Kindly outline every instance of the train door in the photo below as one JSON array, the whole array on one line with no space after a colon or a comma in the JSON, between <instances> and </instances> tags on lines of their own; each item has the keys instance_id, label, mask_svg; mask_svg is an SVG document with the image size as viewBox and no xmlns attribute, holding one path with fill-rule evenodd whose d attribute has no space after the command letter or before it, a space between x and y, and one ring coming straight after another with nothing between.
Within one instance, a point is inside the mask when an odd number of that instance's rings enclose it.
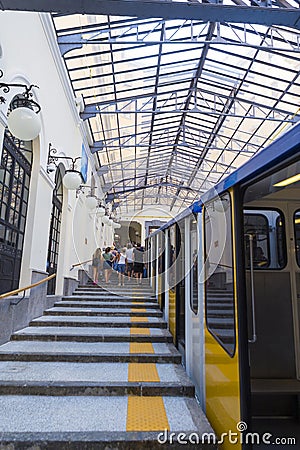
<instances>
[{"instance_id":1,"label":"train door","mask_svg":"<svg viewBox=\"0 0 300 450\"><path fill-rule=\"evenodd\" d=\"M178 343L177 342L176 327L176 251L176 223L169 228L168 233L168 252L167 250L168 259L167 263L168 263L167 275L168 279L168 308L169 306L168 315L168 319L169 329L173 337L174 344Z\"/></svg>"},{"instance_id":2,"label":"train door","mask_svg":"<svg viewBox=\"0 0 300 450\"><path fill-rule=\"evenodd\" d=\"M252 429L261 435L267 432L276 438L291 438L300 439L299 412L300 385L299 374L299 312L300 275L298 256L299 233L298 224L300 216L299 187L292 183L280 184L290 176L300 171L296 163L264 177L246 188L244 195L244 244L248 326L248 344L251 384L251 407Z\"/></svg>"},{"instance_id":3,"label":"train door","mask_svg":"<svg viewBox=\"0 0 300 450\"><path fill-rule=\"evenodd\" d=\"M158 240L158 258L157 271L158 293L158 300L160 307L160 308L164 313L165 309L165 235L164 231L160 231L157 236Z\"/></svg>"},{"instance_id":4,"label":"train door","mask_svg":"<svg viewBox=\"0 0 300 450\"><path fill-rule=\"evenodd\" d=\"M177 334L177 345L180 352L183 358L183 364L185 365L186 361L185 346L185 219L182 219L177 226L177 233L176 235L177 239L176 248L178 249L177 254L176 268L177 270L176 298Z\"/></svg>"},{"instance_id":5,"label":"train door","mask_svg":"<svg viewBox=\"0 0 300 450\"><path fill-rule=\"evenodd\" d=\"M151 271L151 263L150 265L151 257L151 245L150 240L151 239L147 238L145 240L145 265L147 269L147 278L148 278L150 282L150 287L151 285L152 274Z\"/></svg>"},{"instance_id":6,"label":"train door","mask_svg":"<svg viewBox=\"0 0 300 450\"><path fill-rule=\"evenodd\" d=\"M156 265L157 259L157 237L155 234L151 239L151 265L152 283L153 283L152 287L154 290L156 295L157 289L157 276L156 278L157 272L157 263Z\"/></svg>"},{"instance_id":7,"label":"train door","mask_svg":"<svg viewBox=\"0 0 300 450\"><path fill-rule=\"evenodd\" d=\"M289 234L290 238L288 241L290 245L289 253L291 256L290 261L291 279L293 298L293 310L294 326L295 348L296 378L300 381L300 201L294 201L289 204L288 210L289 224ZM299 416L300 414L300 403L299 405ZM299 398L299 404L300 402L300 396Z\"/></svg>"},{"instance_id":8,"label":"train door","mask_svg":"<svg viewBox=\"0 0 300 450\"><path fill-rule=\"evenodd\" d=\"M202 408L205 408L204 397L204 371L203 348L203 285L202 281L203 275L201 271L203 267L201 245L202 225L201 214L192 214L186 218L186 247L185 258L186 264L185 268L186 272L185 291L186 295L185 299L186 309L186 369L188 374L192 379L195 385L196 395L200 403Z\"/></svg>"},{"instance_id":9,"label":"train door","mask_svg":"<svg viewBox=\"0 0 300 450\"><path fill-rule=\"evenodd\" d=\"M240 389L240 381L243 377L240 361L242 348L240 344L237 296L236 273L237 269L235 247L240 244L240 237L236 232L233 199L233 192L227 192L205 204L204 211L204 232L205 282L205 389L206 414L218 436L225 436L219 448L232 449L232 443L228 437L228 433L239 433L239 422L245 419L242 415L242 405L245 400ZM237 440L233 448L241 449L241 441Z\"/></svg>"}]
</instances>

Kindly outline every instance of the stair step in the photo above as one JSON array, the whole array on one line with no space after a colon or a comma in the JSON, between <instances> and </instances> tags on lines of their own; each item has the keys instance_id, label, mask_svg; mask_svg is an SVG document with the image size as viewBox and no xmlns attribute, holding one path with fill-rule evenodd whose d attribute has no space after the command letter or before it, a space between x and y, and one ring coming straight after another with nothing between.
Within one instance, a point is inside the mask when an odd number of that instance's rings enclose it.
<instances>
[{"instance_id":1,"label":"stair step","mask_svg":"<svg viewBox=\"0 0 300 450\"><path fill-rule=\"evenodd\" d=\"M62 342L20 341L12 341L1 346L0 353L0 360L46 361L71 361L94 362L158 362L173 362L179 364L181 361L180 353L171 345L166 343L155 343L151 344L151 349L155 353L149 353L149 344L137 344L140 348L134 348L135 353L131 353L131 343L121 342Z\"/></svg>"},{"instance_id":2,"label":"stair step","mask_svg":"<svg viewBox=\"0 0 300 450\"><path fill-rule=\"evenodd\" d=\"M97 295L100 297L124 297L125 296L130 297L128 296L135 297L142 297L155 298L155 296L152 292L138 291L134 291L131 289L122 290L116 291L118 290L102 291L97 291L96 289L84 290L80 290L74 289L76 290L72 293L75 295Z\"/></svg>"},{"instance_id":3,"label":"stair step","mask_svg":"<svg viewBox=\"0 0 300 450\"><path fill-rule=\"evenodd\" d=\"M110 302L112 303L107 302L97 301L98 300L88 301L81 300L79 301L61 301L54 304L55 307L61 307L65 306L71 308L85 307L107 308L109 304L109 308L122 308L122 309L126 308L145 309L143 308L150 309L158 309L158 303L149 303L145 304L144 302L129 302L125 301L121 302Z\"/></svg>"},{"instance_id":4,"label":"stair step","mask_svg":"<svg viewBox=\"0 0 300 450\"><path fill-rule=\"evenodd\" d=\"M140 292L149 292L154 295L155 294L154 289L148 286L140 285L135 282L129 282L125 282L125 286L120 286L119 287L118 282L112 282L107 284L105 283L102 284L77 287L76 290L81 291L93 290L101 292L116 291L116 292L130 290Z\"/></svg>"},{"instance_id":5,"label":"stair step","mask_svg":"<svg viewBox=\"0 0 300 450\"><path fill-rule=\"evenodd\" d=\"M120 308L116 311L114 309L106 308L77 308L79 309L64 307L55 307L44 311L44 315L61 316L67 315L68 316L102 316L107 317L111 316L128 317L162 317L162 311L154 311L145 309L145 311L134 311L126 309Z\"/></svg>"},{"instance_id":6,"label":"stair step","mask_svg":"<svg viewBox=\"0 0 300 450\"><path fill-rule=\"evenodd\" d=\"M121 449L159 449L162 445L158 440L159 434L162 443L167 437L162 426L157 426L156 431L127 431L127 424L126 419L128 407L128 397L124 396L58 396L54 397L22 396L3 396L1 400L0 421L1 444L14 449L22 449L29 448L28 443L33 448L52 450L66 449L80 450ZM195 399L183 397L161 397L171 433L175 433L172 449L182 448L182 444L176 444L176 438L183 430L188 433L198 434L201 439L202 434L206 436L203 444L196 445L198 449L218 448L211 438L207 443L207 436L213 436L213 431ZM153 402L154 398L149 397L141 401ZM165 447L170 448L167 442Z\"/></svg>"},{"instance_id":7,"label":"stair step","mask_svg":"<svg viewBox=\"0 0 300 450\"><path fill-rule=\"evenodd\" d=\"M140 334L130 334L130 328L95 328L91 327L78 329L78 327L35 327L31 326L14 333L11 339L15 341L26 340L53 341L99 342L172 342L172 335L166 330L157 328L149 329L149 335L142 334L142 329Z\"/></svg>"},{"instance_id":8,"label":"stair step","mask_svg":"<svg viewBox=\"0 0 300 450\"><path fill-rule=\"evenodd\" d=\"M115 316L107 318L103 317L75 316L74 317L62 316L42 316L39 318L35 319L30 322L30 326L62 326L85 327L123 327L152 328L159 328L166 329L167 325L162 319L158 318L149 318L148 322L143 321L139 321L138 317L136 321L132 321L130 317L119 317Z\"/></svg>"},{"instance_id":9,"label":"stair step","mask_svg":"<svg viewBox=\"0 0 300 450\"><path fill-rule=\"evenodd\" d=\"M104 296L88 294L80 295L75 295L75 294L71 296L63 296L62 299L64 301L72 300L79 301L85 300L86 301L104 301L108 303L119 302L129 302L127 301L136 302L141 302L148 303L148 302L152 304L155 302L155 298L151 297L141 297L143 296L135 297L127 295L121 296L112 296L102 295ZM158 303L155 304L158 305Z\"/></svg>"},{"instance_id":10,"label":"stair step","mask_svg":"<svg viewBox=\"0 0 300 450\"><path fill-rule=\"evenodd\" d=\"M80 382L99 382L103 383L112 382L116 383L127 382L129 376L128 372L130 365L129 363L117 363L113 362L107 363L93 363L51 362L34 362L12 361L0 361L0 383L13 381L21 383L34 382L47 382L50 384L54 382L58 383L67 381L71 383ZM184 369L180 364L156 364L156 368L159 379L158 383L182 383L186 385L192 384ZM149 381L149 372L146 373L147 380L142 381ZM146 365L144 370L148 370Z\"/></svg>"}]
</instances>

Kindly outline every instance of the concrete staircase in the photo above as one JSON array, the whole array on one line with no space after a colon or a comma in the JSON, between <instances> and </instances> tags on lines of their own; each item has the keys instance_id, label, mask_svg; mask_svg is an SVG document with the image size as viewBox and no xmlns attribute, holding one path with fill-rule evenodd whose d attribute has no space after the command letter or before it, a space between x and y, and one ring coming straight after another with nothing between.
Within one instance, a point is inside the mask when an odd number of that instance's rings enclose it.
<instances>
[{"instance_id":1,"label":"concrete staircase","mask_svg":"<svg viewBox=\"0 0 300 450\"><path fill-rule=\"evenodd\" d=\"M191 434L194 443L197 435L200 442L197 448L216 448L211 439L205 439L203 433L214 433L194 397L194 387L181 365L181 356L171 342L172 338L166 327L152 291L148 286L137 286L133 283L122 288L114 287L109 291L96 286L83 286L78 288L71 297L67 297L45 312L43 316L33 320L28 327L15 333L10 341L0 347L0 449L56 449L152 449L160 447L165 440L164 448L183 448L177 441L179 432L187 433L185 448L194 447L189 441ZM173 437L168 437L170 432L175 433Z\"/></svg>"}]
</instances>

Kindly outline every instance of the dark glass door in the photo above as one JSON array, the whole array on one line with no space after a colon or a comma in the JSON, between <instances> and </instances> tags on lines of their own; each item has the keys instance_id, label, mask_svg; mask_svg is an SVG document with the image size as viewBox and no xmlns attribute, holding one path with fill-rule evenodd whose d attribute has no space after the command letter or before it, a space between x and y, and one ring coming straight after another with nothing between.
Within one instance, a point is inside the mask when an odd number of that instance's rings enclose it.
<instances>
[{"instance_id":1,"label":"dark glass door","mask_svg":"<svg viewBox=\"0 0 300 450\"><path fill-rule=\"evenodd\" d=\"M55 177L55 187L53 192L52 203L52 208L50 229L48 249L47 264L46 271L51 275L56 273L57 269L59 250L60 236L61 224L62 204L63 198L62 177L59 169L57 169ZM47 294L51 295L55 294L56 278L54 278L48 282Z\"/></svg>"},{"instance_id":2,"label":"dark glass door","mask_svg":"<svg viewBox=\"0 0 300 450\"><path fill-rule=\"evenodd\" d=\"M19 287L19 280L23 248L28 204L32 159L32 153L31 142L23 142L16 139L6 133L4 138L0 169L0 293L8 292Z\"/></svg>"}]
</instances>

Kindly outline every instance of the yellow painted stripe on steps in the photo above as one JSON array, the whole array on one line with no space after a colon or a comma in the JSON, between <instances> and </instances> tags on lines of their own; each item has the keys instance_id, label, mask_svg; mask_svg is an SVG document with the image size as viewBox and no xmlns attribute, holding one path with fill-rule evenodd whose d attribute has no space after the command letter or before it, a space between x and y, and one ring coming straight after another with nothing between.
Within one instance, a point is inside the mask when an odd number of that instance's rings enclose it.
<instances>
[{"instance_id":1,"label":"yellow painted stripe on steps","mask_svg":"<svg viewBox=\"0 0 300 450\"><path fill-rule=\"evenodd\" d=\"M131 327L130 330L130 335L145 335L150 336L150 330L149 328L145 328Z\"/></svg>"},{"instance_id":2,"label":"yellow painted stripe on steps","mask_svg":"<svg viewBox=\"0 0 300 450\"><path fill-rule=\"evenodd\" d=\"M155 353L153 348L152 343L147 343L131 342L130 345L130 353L151 353L151 354Z\"/></svg>"},{"instance_id":3,"label":"yellow painted stripe on steps","mask_svg":"<svg viewBox=\"0 0 300 450\"><path fill-rule=\"evenodd\" d=\"M134 316L136 317L131 317L131 322L148 322L148 317L138 317Z\"/></svg>"},{"instance_id":4,"label":"yellow painted stripe on steps","mask_svg":"<svg viewBox=\"0 0 300 450\"><path fill-rule=\"evenodd\" d=\"M145 313L147 312L146 309L147 308L131 308L131 312L138 312Z\"/></svg>"},{"instance_id":5,"label":"yellow painted stripe on steps","mask_svg":"<svg viewBox=\"0 0 300 450\"><path fill-rule=\"evenodd\" d=\"M170 430L163 399L162 397L145 397L131 396L133 397L128 397L127 420L126 431L157 431Z\"/></svg>"},{"instance_id":6,"label":"yellow painted stripe on steps","mask_svg":"<svg viewBox=\"0 0 300 450\"><path fill-rule=\"evenodd\" d=\"M160 380L157 369L155 363L130 363L128 366L128 381L131 382L159 382Z\"/></svg>"}]
</instances>

